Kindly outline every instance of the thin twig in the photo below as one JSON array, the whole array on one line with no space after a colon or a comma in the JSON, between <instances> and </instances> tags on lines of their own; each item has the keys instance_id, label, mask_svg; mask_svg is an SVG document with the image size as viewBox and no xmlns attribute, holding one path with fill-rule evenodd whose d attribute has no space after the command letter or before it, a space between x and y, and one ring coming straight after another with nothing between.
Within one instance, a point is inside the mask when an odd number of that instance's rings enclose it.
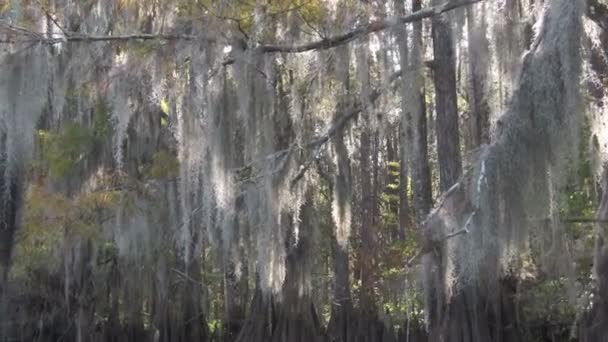
<instances>
[{"instance_id":1,"label":"thin twig","mask_svg":"<svg viewBox=\"0 0 608 342\"><path fill-rule=\"evenodd\" d=\"M60 24L51 12L38 0L36 1L38 5L42 10L45 14L48 19L66 36L68 36L72 33L68 31L62 26Z\"/></svg>"}]
</instances>

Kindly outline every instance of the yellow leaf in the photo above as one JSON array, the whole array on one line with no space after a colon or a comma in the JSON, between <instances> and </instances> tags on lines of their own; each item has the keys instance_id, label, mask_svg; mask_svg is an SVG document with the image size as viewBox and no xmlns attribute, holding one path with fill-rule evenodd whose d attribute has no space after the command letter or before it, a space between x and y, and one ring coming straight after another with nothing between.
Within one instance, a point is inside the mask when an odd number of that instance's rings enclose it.
<instances>
[{"instance_id":1,"label":"yellow leaf","mask_svg":"<svg viewBox=\"0 0 608 342\"><path fill-rule=\"evenodd\" d=\"M160 101L160 106L162 111L167 115L169 115L170 109L169 105L167 101L163 99L163 100Z\"/></svg>"}]
</instances>

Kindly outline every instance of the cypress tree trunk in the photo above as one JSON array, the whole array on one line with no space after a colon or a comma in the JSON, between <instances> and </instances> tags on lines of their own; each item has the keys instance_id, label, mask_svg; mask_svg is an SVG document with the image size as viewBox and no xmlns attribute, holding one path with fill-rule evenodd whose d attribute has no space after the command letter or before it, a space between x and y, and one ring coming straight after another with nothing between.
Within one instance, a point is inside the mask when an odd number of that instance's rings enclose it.
<instances>
[{"instance_id":1,"label":"cypress tree trunk","mask_svg":"<svg viewBox=\"0 0 608 342\"><path fill-rule=\"evenodd\" d=\"M349 260L348 249L337 242L335 235L332 239L332 250L334 277L333 282L333 297L331 315L327 330L327 340L330 342L346 342L352 339L354 328L353 319L354 321L353 306L351 296L349 277Z\"/></svg>"},{"instance_id":2,"label":"cypress tree trunk","mask_svg":"<svg viewBox=\"0 0 608 342\"><path fill-rule=\"evenodd\" d=\"M245 317L245 313L240 302L242 298L240 294L240 282L237 273L236 265L231 255L225 255L223 262L223 284L224 308L223 341L233 341L240 330L240 327ZM232 246L229 250L233 250L236 246ZM229 252L224 254L231 254Z\"/></svg>"},{"instance_id":3,"label":"cypress tree trunk","mask_svg":"<svg viewBox=\"0 0 608 342\"><path fill-rule=\"evenodd\" d=\"M401 93L400 136L400 148L402 163L409 167L412 179L413 203L417 223L421 222L427 215L432 205L432 193L430 171L428 160L427 125L424 82L422 71L422 24L418 22L413 24L413 33L411 57L407 46L407 33L405 27L399 29L397 34L400 57L401 70L411 70L411 74L402 77ZM395 1L396 13L400 15L405 13L402 1ZM421 7L421 0L414 0L412 11L418 11ZM405 172L402 167L402 178Z\"/></svg>"},{"instance_id":4,"label":"cypress tree trunk","mask_svg":"<svg viewBox=\"0 0 608 342\"><path fill-rule=\"evenodd\" d=\"M187 267L187 273L191 279L185 280L185 287L183 291L182 306L182 317L176 323L179 333L178 342L206 342L208 339L208 334L206 320L201 305L201 292L202 277L200 267L200 259L197 257L192 260Z\"/></svg>"},{"instance_id":5,"label":"cypress tree trunk","mask_svg":"<svg viewBox=\"0 0 608 342\"><path fill-rule=\"evenodd\" d=\"M276 328L270 341L275 342L320 342L324 340L322 329L311 296L311 286L310 281L313 251L313 236L316 228L314 220L315 210L310 193L302 209L301 216L302 222L297 232L293 228L287 242L289 247L286 261L287 271L285 282L283 288L283 294L281 302L277 303L277 319Z\"/></svg>"},{"instance_id":6,"label":"cypress tree trunk","mask_svg":"<svg viewBox=\"0 0 608 342\"><path fill-rule=\"evenodd\" d=\"M399 154L399 210L398 208L399 216L399 230L404 239L410 226L411 228L410 211L410 202L408 197L410 185L409 178L408 158L407 149L410 145L406 136L406 130L400 125L398 130Z\"/></svg>"},{"instance_id":7,"label":"cypress tree trunk","mask_svg":"<svg viewBox=\"0 0 608 342\"><path fill-rule=\"evenodd\" d=\"M0 194L2 197L0 200L0 288L0 301L4 301L3 297L7 278L11 262L11 258L14 242L14 238L17 228L21 200L22 196L21 191L22 186L20 177L6 177L4 168L5 162L0 161Z\"/></svg>"},{"instance_id":8,"label":"cypress tree trunk","mask_svg":"<svg viewBox=\"0 0 608 342\"><path fill-rule=\"evenodd\" d=\"M440 191L446 191L459 179L462 169L461 164L459 130L456 85L456 67L454 45L450 23L446 15L443 14L432 18L432 28L434 59L432 65L433 77L435 88L436 122L437 144L440 178ZM443 0L434 0L433 5L439 5L444 2Z\"/></svg>"},{"instance_id":9,"label":"cypress tree trunk","mask_svg":"<svg viewBox=\"0 0 608 342\"><path fill-rule=\"evenodd\" d=\"M355 322L354 335L351 339L358 342L370 342L393 341L394 337L392 332L379 319L377 310L375 290L377 278L376 269L376 258L377 238L375 198L376 182L372 182L375 178L376 159L373 155L373 134L368 123L361 134L360 140L361 199L360 218L361 222L360 231L361 246L359 253L359 268L361 283L359 294L359 306Z\"/></svg>"},{"instance_id":10,"label":"cypress tree trunk","mask_svg":"<svg viewBox=\"0 0 608 342\"><path fill-rule=\"evenodd\" d=\"M326 337L328 342L345 342L351 340L354 332L354 316L350 285L349 251L352 214L352 180L351 165L344 136L344 130L340 130L335 136L333 146L336 156L337 169L333 178L325 177L332 190L333 204L332 213L335 223L334 231L331 237L331 249L333 261L333 280L331 314L328 324ZM343 115L350 101L349 97L350 79L347 71L350 64L350 49L346 46L340 46L337 51L339 57L336 69L344 69L336 72L337 77L341 84L341 92L334 120Z\"/></svg>"},{"instance_id":11,"label":"cypress tree trunk","mask_svg":"<svg viewBox=\"0 0 608 342\"><path fill-rule=\"evenodd\" d=\"M291 227L286 243L288 250L286 262L286 275L280 299L271 294L266 294L258 287L255 292L249 317L237 338L236 342L320 342L325 340L321 326L311 297L310 278L311 259L313 250L314 208L310 195L302 210L302 223L297 232Z\"/></svg>"},{"instance_id":12,"label":"cypress tree trunk","mask_svg":"<svg viewBox=\"0 0 608 342\"><path fill-rule=\"evenodd\" d=\"M517 312L517 291L519 259L505 255L509 248L524 248L528 232L535 227L526 219L550 211L553 198L551 194L562 186L565 176L560 174L575 154L576 135L581 121L579 83L581 72L580 40L582 33L582 1L554 0L546 7L542 26L530 51L524 58L518 85L506 111L497 122L496 140L490 145L485 145L475 154L467 171L449 191L445 192L440 202L424 224L424 249L427 258L438 258L441 262L438 271L441 276L426 283L426 290L440 295L427 296L427 311L438 313L429 317L430 341L450 342L524 341ZM536 174L553 175L545 184L537 184ZM456 279L452 282L443 281L448 275ZM446 250L450 251L450 258L446 258ZM425 274L433 270L427 268Z\"/></svg>"},{"instance_id":13,"label":"cypress tree trunk","mask_svg":"<svg viewBox=\"0 0 608 342\"><path fill-rule=\"evenodd\" d=\"M361 287L359 301L361 310L363 315L375 315L375 303L374 288L375 274L374 263L375 231L373 213L374 200L372 182L373 175L371 162L372 134L370 128L365 128L361 134L360 139L360 159L361 181L361 205L360 218L361 222L360 231L361 246L359 259L360 269Z\"/></svg>"},{"instance_id":14,"label":"cypress tree trunk","mask_svg":"<svg viewBox=\"0 0 608 342\"><path fill-rule=\"evenodd\" d=\"M244 305L243 305L242 300L244 299L241 293L242 282L237 275L236 265L234 261L229 260L224 262L224 293L225 307L224 330L224 341L233 341L237 336L245 319Z\"/></svg>"},{"instance_id":15,"label":"cypress tree trunk","mask_svg":"<svg viewBox=\"0 0 608 342\"><path fill-rule=\"evenodd\" d=\"M271 341L273 332L275 328L277 316L275 310L276 310L274 296L263 292L259 285L259 280L256 280L256 289L255 289L248 318L243 326L236 339L236 342L264 342Z\"/></svg>"},{"instance_id":16,"label":"cypress tree trunk","mask_svg":"<svg viewBox=\"0 0 608 342\"><path fill-rule=\"evenodd\" d=\"M432 31L434 59L432 63L432 71L435 90L436 122L436 132L439 169L440 191L445 192L457 181L461 173L461 165L456 83L456 66L454 46L451 25L446 15L439 15L432 18ZM425 280L427 287L425 291L428 313L429 331L430 341L439 340L441 329L439 325L442 321L445 313L446 289L442 286L445 282L446 250L444 244L439 244L429 253L423 257L423 262L426 269ZM434 0L433 5L440 5L444 0Z\"/></svg>"},{"instance_id":17,"label":"cypress tree trunk","mask_svg":"<svg viewBox=\"0 0 608 342\"><path fill-rule=\"evenodd\" d=\"M470 106L470 111L468 121L468 129L469 133L466 140L466 146L467 150L471 150L483 144L489 143L489 135L490 123L489 119L490 111L486 93L487 71L487 63L486 59L489 58L489 43L486 37L486 29L485 18L476 18L474 8L466 8L467 18L468 52L469 56L469 80L468 99Z\"/></svg>"},{"instance_id":18,"label":"cypress tree trunk","mask_svg":"<svg viewBox=\"0 0 608 342\"><path fill-rule=\"evenodd\" d=\"M580 342L605 341L608 337L608 243L606 239L608 228L608 163L604 167L602 183L602 196L596 217L598 222L596 224L597 235L596 239L594 263L595 285L596 286L591 310L583 316L582 325L580 328Z\"/></svg>"}]
</instances>

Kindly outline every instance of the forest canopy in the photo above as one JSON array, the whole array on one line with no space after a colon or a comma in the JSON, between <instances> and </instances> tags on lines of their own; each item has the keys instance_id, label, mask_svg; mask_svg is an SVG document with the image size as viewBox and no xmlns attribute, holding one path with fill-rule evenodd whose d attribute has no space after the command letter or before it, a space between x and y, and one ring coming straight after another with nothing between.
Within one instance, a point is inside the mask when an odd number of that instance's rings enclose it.
<instances>
[{"instance_id":1,"label":"forest canopy","mask_svg":"<svg viewBox=\"0 0 608 342\"><path fill-rule=\"evenodd\" d=\"M0 0L0 341L301 342L377 342L608 341L608 113L606 108L608 72L608 2L601 0Z\"/></svg>"}]
</instances>

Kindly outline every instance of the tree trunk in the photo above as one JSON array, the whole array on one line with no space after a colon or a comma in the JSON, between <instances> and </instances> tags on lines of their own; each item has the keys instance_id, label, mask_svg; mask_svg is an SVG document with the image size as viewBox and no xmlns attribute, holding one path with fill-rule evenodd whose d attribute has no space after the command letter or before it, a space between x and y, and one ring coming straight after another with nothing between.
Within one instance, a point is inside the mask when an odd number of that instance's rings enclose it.
<instances>
[{"instance_id":1,"label":"tree trunk","mask_svg":"<svg viewBox=\"0 0 608 342\"><path fill-rule=\"evenodd\" d=\"M579 328L579 337L581 342L602 341L608 339L608 251L606 241L608 214L608 164L605 163L600 184L601 196L600 203L596 217L597 221L596 226L596 240L594 262L593 266L595 282L594 296L591 309L583 315ZM595 99L597 108L601 110L606 104L604 85L608 79L608 64L606 58L608 54L608 25L608 6L593 0L589 2L588 16L601 26L600 39L600 45L593 48L590 55L590 66L600 82L589 82L589 92ZM602 157L605 148L599 142L598 137L594 135L592 148L599 160L605 162Z\"/></svg>"},{"instance_id":2,"label":"tree trunk","mask_svg":"<svg viewBox=\"0 0 608 342\"><path fill-rule=\"evenodd\" d=\"M0 162L0 194L2 198L0 201L0 288L0 301L3 301L4 291L11 262L11 258L14 242L14 238L17 228L21 199L21 190L22 186L20 177L5 176L3 165L6 163Z\"/></svg>"},{"instance_id":3,"label":"tree trunk","mask_svg":"<svg viewBox=\"0 0 608 342\"><path fill-rule=\"evenodd\" d=\"M235 219L235 242L225 253L230 255L224 257L224 297L225 313L223 327L223 341L227 342L234 341L237 337L246 318L245 308L248 297L248 263L245 248L239 244L247 244L247 237L243 235L247 234L246 219L245 215L241 213L244 206L240 198L237 202L237 213Z\"/></svg>"},{"instance_id":4,"label":"tree trunk","mask_svg":"<svg viewBox=\"0 0 608 342\"><path fill-rule=\"evenodd\" d=\"M432 193L430 171L428 160L427 125L424 84L424 78L422 72L422 24L418 22L413 25L413 42L410 59L407 44L407 32L404 26L397 31L401 70L411 70L411 77L402 77L401 95L400 134L400 150L402 163L407 163L411 172L413 195L413 204L417 223L421 222L427 215L432 205ZM404 15L403 1L396 0L395 5L397 15ZM421 0L413 0L413 12L421 9ZM402 168L402 177L405 172Z\"/></svg>"},{"instance_id":5,"label":"tree trunk","mask_svg":"<svg viewBox=\"0 0 608 342\"><path fill-rule=\"evenodd\" d=\"M361 144L360 151L361 187L361 206L360 217L361 221L360 232L361 246L359 259L360 267L361 288L360 293L360 308L370 313L375 313L374 280L374 262L375 232L373 218L373 197L371 159L371 151L372 135L369 128L365 128L360 137Z\"/></svg>"},{"instance_id":6,"label":"tree trunk","mask_svg":"<svg viewBox=\"0 0 608 342\"><path fill-rule=\"evenodd\" d=\"M353 323L354 317L350 288L349 275L349 257L347 247L341 245L333 236L332 241L333 271L334 271L333 288L333 297L331 315L327 330L327 337L329 342L346 342L351 340L353 336L354 327Z\"/></svg>"},{"instance_id":7,"label":"tree trunk","mask_svg":"<svg viewBox=\"0 0 608 342\"><path fill-rule=\"evenodd\" d=\"M433 77L435 88L436 122L437 143L440 177L440 188L442 192L446 191L457 181L461 174L461 162L457 100L456 83L456 70L454 46L451 25L446 15L439 15L432 18L432 28L434 59L432 65ZM440 5L445 0L433 0L433 5Z\"/></svg>"},{"instance_id":8,"label":"tree trunk","mask_svg":"<svg viewBox=\"0 0 608 342\"><path fill-rule=\"evenodd\" d=\"M404 241L406 236L406 232L410 225L406 223L408 216L408 207L407 198L404 203L402 200L406 197L407 190L406 179L402 185L400 184L401 178L401 169L397 165L399 158L396 152L398 150L394 133L395 127L389 127L386 134L386 144L387 148L386 155L387 164L386 171L386 184L385 189L386 193L390 195L388 202L388 210L392 215L390 216L397 218L394 222L392 219L388 226L391 231L391 241ZM396 189L393 185L399 185ZM404 196L400 196L403 191Z\"/></svg>"},{"instance_id":9,"label":"tree trunk","mask_svg":"<svg viewBox=\"0 0 608 342\"><path fill-rule=\"evenodd\" d=\"M608 163L604 167L602 186L602 197L596 217L598 221L596 225L597 236L596 239L594 263L595 287L592 308L583 318L580 330L580 342L604 341L608 339L608 244L606 240L608 232Z\"/></svg>"},{"instance_id":10,"label":"tree trunk","mask_svg":"<svg viewBox=\"0 0 608 342\"><path fill-rule=\"evenodd\" d=\"M196 258L190 267L189 274L193 281L187 281L188 285L184 293L184 312L183 321L179 323L183 330L183 342L205 342L208 338L207 324L201 305L201 290L202 278L199 264L200 260Z\"/></svg>"},{"instance_id":11,"label":"tree trunk","mask_svg":"<svg viewBox=\"0 0 608 342\"><path fill-rule=\"evenodd\" d=\"M331 249L333 261L333 280L331 314L328 324L326 337L328 342L345 342L351 340L354 332L354 316L350 285L349 249L350 243L350 232L352 228L352 176L350 160L347 147L344 140L344 130L340 130L335 136L333 147L335 152L337 169L333 178L326 177L332 190L333 204L333 211L335 228L331 238ZM341 92L334 120L345 114L345 109L349 107L350 101L349 97L350 79L347 71L350 65L350 49L346 46L337 47L338 61L337 69L342 69L342 72L336 71L336 76L341 84Z\"/></svg>"},{"instance_id":12,"label":"tree trunk","mask_svg":"<svg viewBox=\"0 0 608 342\"><path fill-rule=\"evenodd\" d=\"M407 149L409 145L405 130L400 123L398 131L399 137L399 210L399 230L404 239L408 228L412 227L410 216L409 190L410 188Z\"/></svg>"},{"instance_id":13,"label":"tree trunk","mask_svg":"<svg viewBox=\"0 0 608 342\"><path fill-rule=\"evenodd\" d=\"M432 71L435 89L436 123L436 132L439 169L440 191L445 192L459 179L461 172L461 165L456 83L456 67L454 47L451 25L446 15L440 15L432 18L432 31L434 59L432 63ZM425 292L427 307L427 320L429 325L430 341L439 340L438 332L444 315L445 303L447 296L446 289L441 285L445 283L446 252L444 244L438 244L432 252L423 256L423 263L426 269L424 277L427 285ZM433 0L433 5L439 5L444 0Z\"/></svg>"},{"instance_id":14,"label":"tree trunk","mask_svg":"<svg viewBox=\"0 0 608 342\"><path fill-rule=\"evenodd\" d=\"M322 330L311 296L311 288L310 279L313 248L314 221L315 209L310 195L302 208L302 222L296 233L294 227L290 227L290 233L287 238L286 245L289 250L286 259L286 275L280 300L271 294L264 294L261 290L257 289L254 297L249 320L247 320L236 341L241 342L319 342L324 341Z\"/></svg>"},{"instance_id":15,"label":"tree trunk","mask_svg":"<svg viewBox=\"0 0 608 342\"><path fill-rule=\"evenodd\" d=\"M265 294L261 289L259 285L259 280L256 281L256 288L253 297L249 317L245 322L235 342L264 342L271 341L273 332L275 328L277 317L274 296L270 294Z\"/></svg>"},{"instance_id":16,"label":"tree trunk","mask_svg":"<svg viewBox=\"0 0 608 342\"><path fill-rule=\"evenodd\" d=\"M470 110L467 122L468 128L468 133L466 137L466 150L471 150L489 142L489 135L490 123L489 119L490 111L486 93L487 71L487 60L489 57L489 43L486 36L487 26L482 12L482 18L475 18L475 12L473 8L467 7L467 25L469 64L469 82L468 97Z\"/></svg>"},{"instance_id":17,"label":"tree trunk","mask_svg":"<svg viewBox=\"0 0 608 342\"><path fill-rule=\"evenodd\" d=\"M375 159L372 148L374 135L368 124L360 135L360 160L361 180L360 235L359 268L361 283L359 291L359 305L354 322L354 331L350 340L360 342L370 342L393 341L394 337L392 332L380 321L378 316L375 291L377 278L376 269L376 251L377 245L375 207L375 182L371 182L374 178Z\"/></svg>"},{"instance_id":18,"label":"tree trunk","mask_svg":"<svg viewBox=\"0 0 608 342\"><path fill-rule=\"evenodd\" d=\"M236 265L234 261L230 260L224 262L224 296L225 302L224 335L223 337L225 342L233 341L236 337L245 318L245 314L243 304L241 303L242 297L240 292L241 284L239 277L237 275Z\"/></svg>"},{"instance_id":19,"label":"tree trunk","mask_svg":"<svg viewBox=\"0 0 608 342\"><path fill-rule=\"evenodd\" d=\"M3 132L0 126L0 226L0 306L4 303L5 288L8 274L11 262L11 257L14 244L14 239L17 229L22 198L22 192L23 184L22 173L20 167L15 170L10 169L9 164L20 161L9 161L10 153L7 149L9 136L7 132ZM0 307L0 315L2 315L4 310Z\"/></svg>"},{"instance_id":20,"label":"tree trunk","mask_svg":"<svg viewBox=\"0 0 608 342\"><path fill-rule=\"evenodd\" d=\"M526 219L547 213L553 204L551 194L562 186L564 177L559 176L576 155L577 135L581 120L579 82L581 73L580 40L582 33L582 1L554 0L546 7L541 30L529 52L524 58L519 84L506 111L497 122L496 139L489 145L482 146L473 157L465 175L443 195L442 199L423 225L423 250L427 259L434 258L442 263L425 263L425 273L436 271L439 277L427 279L425 287L427 312L437 312L429 317L430 341L448 342L523 341L517 313L517 290L519 259L505 255L509 248L515 255L524 250L528 233L536 227ZM538 182L538 174L555 175L545 182ZM451 282L443 281L449 276L455 279Z\"/></svg>"}]
</instances>

